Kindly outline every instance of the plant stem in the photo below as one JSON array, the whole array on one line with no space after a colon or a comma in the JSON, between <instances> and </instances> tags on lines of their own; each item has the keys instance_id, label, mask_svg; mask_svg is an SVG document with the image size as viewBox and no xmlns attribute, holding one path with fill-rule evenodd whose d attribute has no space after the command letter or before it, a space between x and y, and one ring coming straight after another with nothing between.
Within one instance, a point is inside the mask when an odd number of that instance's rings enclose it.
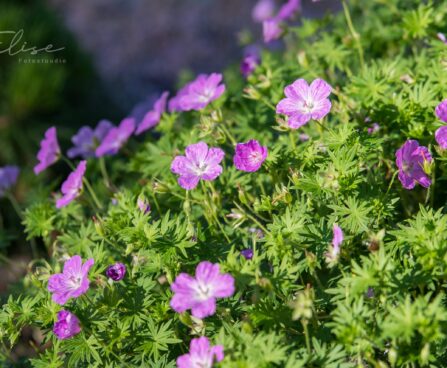
<instances>
[{"instance_id":1,"label":"plant stem","mask_svg":"<svg viewBox=\"0 0 447 368\"><path fill-rule=\"evenodd\" d=\"M102 206L95 193L93 189L88 180L84 177L83 179L83 183L84 183L94 202L98 209L102 210Z\"/></svg>"},{"instance_id":2,"label":"plant stem","mask_svg":"<svg viewBox=\"0 0 447 368\"><path fill-rule=\"evenodd\" d=\"M364 67L364 55L362 46L360 40L360 36L356 31L353 25L348 5L347 6L346 0L342 0L342 4L347 24L351 34L356 44L357 50L358 50L360 63L362 70Z\"/></svg>"},{"instance_id":3,"label":"plant stem","mask_svg":"<svg viewBox=\"0 0 447 368\"><path fill-rule=\"evenodd\" d=\"M310 355L312 351L310 342L310 338L308 328L307 326L308 322L307 320L302 320L302 324L304 332L306 345L307 351Z\"/></svg>"},{"instance_id":4,"label":"plant stem","mask_svg":"<svg viewBox=\"0 0 447 368\"><path fill-rule=\"evenodd\" d=\"M7 198L10 202L11 204L21 221L25 220L24 219L21 208L16 199L11 193L7 191L5 194Z\"/></svg>"},{"instance_id":5,"label":"plant stem","mask_svg":"<svg viewBox=\"0 0 447 368\"><path fill-rule=\"evenodd\" d=\"M223 122L220 126L219 124L219 126L232 143L235 147L237 143L237 142L233 135L230 132L225 126Z\"/></svg>"},{"instance_id":6,"label":"plant stem","mask_svg":"<svg viewBox=\"0 0 447 368\"><path fill-rule=\"evenodd\" d=\"M110 188L111 184L109 174L108 176L107 168L105 162L104 157L100 157L99 160L99 164L101 173L103 177L105 184L107 188Z\"/></svg>"}]
</instances>

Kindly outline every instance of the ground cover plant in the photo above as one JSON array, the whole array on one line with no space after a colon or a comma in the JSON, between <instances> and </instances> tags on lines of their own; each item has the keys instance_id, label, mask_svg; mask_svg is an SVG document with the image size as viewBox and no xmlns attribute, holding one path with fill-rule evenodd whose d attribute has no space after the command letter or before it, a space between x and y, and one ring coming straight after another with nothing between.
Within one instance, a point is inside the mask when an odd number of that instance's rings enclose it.
<instances>
[{"instance_id":1,"label":"ground cover plant","mask_svg":"<svg viewBox=\"0 0 447 368\"><path fill-rule=\"evenodd\" d=\"M290 0L275 9L262 0L254 14L263 29L264 41L285 43L278 52L249 48L240 68L194 77L173 94L161 93L152 110L139 120L129 117L114 125L103 120L95 127L83 127L72 139L72 145L60 145L56 126L48 130L41 143L34 171L44 183L53 163L64 161L73 172L67 177L47 184L37 201L24 210L24 223L28 239L42 238L52 258L32 262L21 293L11 295L0 312L1 359L4 365L11 364L10 354L25 327L40 332L42 340L34 339L37 356L21 364L36 367L333 367L447 367L446 340L447 217L444 208L446 197L447 99L447 5L444 1L380 0L342 2L343 11L318 20L292 20L299 15L299 1ZM10 191L17 171L1 170L2 193Z\"/></svg>"}]
</instances>

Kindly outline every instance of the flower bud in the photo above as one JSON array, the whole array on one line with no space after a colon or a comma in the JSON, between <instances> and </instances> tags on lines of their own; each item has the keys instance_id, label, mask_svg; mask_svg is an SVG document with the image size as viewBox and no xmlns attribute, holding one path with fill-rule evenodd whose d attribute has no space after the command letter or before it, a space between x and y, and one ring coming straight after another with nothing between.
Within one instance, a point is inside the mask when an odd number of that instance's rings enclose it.
<instances>
[{"instance_id":1,"label":"flower bud","mask_svg":"<svg viewBox=\"0 0 447 368\"><path fill-rule=\"evenodd\" d=\"M106 276L113 280L114 281L119 281L123 279L126 273L126 266L123 264L119 262L109 266L106 271Z\"/></svg>"}]
</instances>

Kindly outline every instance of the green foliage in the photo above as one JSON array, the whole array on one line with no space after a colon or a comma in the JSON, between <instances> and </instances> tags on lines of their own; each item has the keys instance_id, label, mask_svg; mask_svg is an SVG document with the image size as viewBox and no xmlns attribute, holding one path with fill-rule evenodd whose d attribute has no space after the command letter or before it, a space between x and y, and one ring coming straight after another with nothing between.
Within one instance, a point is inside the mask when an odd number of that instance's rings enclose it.
<instances>
[{"instance_id":1,"label":"green foliage","mask_svg":"<svg viewBox=\"0 0 447 368\"><path fill-rule=\"evenodd\" d=\"M143 142L132 142L123 155L105 158L109 178L102 178L99 165L89 159L87 176L101 203L94 206L88 191L64 210L56 210L50 190L35 190L35 201L26 209L24 223L28 239L41 238L49 251L49 261L34 261L22 285L22 292L9 297L0 312L1 360L9 365L13 357L10 353L28 327L44 336L34 343L41 351L26 364L36 367L174 367L177 357L188 352L190 340L201 335L224 347L225 359L215 366L231 368L308 367L446 367L447 315L447 234L445 153L435 147L434 132L440 125L434 114L434 108L447 94L447 46L435 37L437 32L447 32L447 4L443 1L389 0L355 1L346 4L354 24L349 28L344 12L303 22L287 31L284 50L263 53L262 64L244 81L233 67L225 75L227 90L223 97L200 112L164 114L154 134L146 134ZM172 295L170 286L181 271L191 274L202 259L214 262L236 279L236 291L233 297L218 300L216 314L201 321L188 313L176 314L169 305ZM65 259L75 254L96 260L89 274L90 288L87 294L65 304L81 320L82 332L68 340L59 341L51 331L59 306L53 302L47 288L49 275L59 272ZM291 130L273 108L283 96L284 87L300 77L309 80L321 77L333 86L331 113L321 122L312 121L298 130ZM170 170L171 160L188 146L201 140L225 150L224 170L217 180L185 193ZM396 175L395 152L410 137L429 147L435 161L431 174L433 183L428 190L419 186L410 191L403 188ZM257 173L236 171L231 159L235 142L257 139L268 146L269 157ZM105 277L106 266L117 261L127 264L125 280L115 283ZM345 231L339 258L329 259L334 223ZM151 211L145 215L137 206L138 197L151 203ZM240 251L252 247L254 254L250 261L240 256ZM367 132L373 122L379 123L380 131ZM300 140L299 133L308 134L309 140Z\"/></svg>"}]
</instances>

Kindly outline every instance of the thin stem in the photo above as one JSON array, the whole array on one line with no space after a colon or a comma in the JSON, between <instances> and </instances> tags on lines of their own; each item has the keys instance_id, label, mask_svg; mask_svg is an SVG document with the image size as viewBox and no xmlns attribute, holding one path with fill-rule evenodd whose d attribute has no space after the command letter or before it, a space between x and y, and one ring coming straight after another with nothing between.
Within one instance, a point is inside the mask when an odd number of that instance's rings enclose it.
<instances>
[{"instance_id":1,"label":"thin stem","mask_svg":"<svg viewBox=\"0 0 447 368\"><path fill-rule=\"evenodd\" d=\"M22 210L16 199L11 193L7 191L5 194L7 198L10 202L11 204L21 221L25 220L24 219L22 212Z\"/></svg>"},{"instance_id":2,"label":"thin stem","mask_svg":"<svg viewBox=\"0 0 447 368\"><path fill-rule=\"evenodd\" d=\"M98 209L102 209L102 206L95 193L93 189L88 180L84 177L83 179L83 183L84 183L94 202Z\"/></svg>"},{"instance_id":3,"label":"thin stem","mask_svg":"<svg viewBox=\"0 0 447 368\"><path fill-rule=\"evenodd\" d=\"M107 169L105 162L104 157L100 157L99 160L99 164L101 173L103 177L105 184L107 188L110 188L111 184L110 178L108 174Z\"/></svg>"},{"instance_id":4,"label":"thin stem","mask_svg":"<svg viewBox=\"0 0 447 368\"><path fill-rule=\"evenodd\" d=\"M306 320L302 320L302 324L304 332L306 345L307 351L310 355L312 350L311 348L310 339L307 323L308 325L308 321Z\"/></svg>"},{"instance_id":5,"label":"thin stem","mask_svg":"<svg viewBox=\"0 0 447 368\"><path fill-rule=\"evenodd\" d=\"M360 36L356 31L353 25L348 5L347 6L346 0L342 0L342 4L344 11L344 13L348 27L353 38L356 44L356 45L359 55L360 64L363 70L364 67L364 55L362 46L360 40Z\"/></svg>"},{"instance_id":6,"label":"thin stem","mask_svg":"<svg viewBox=\"0 0 447 368\"><path fill-rule=\"evenodd\" d=\"M397 169L393 175L387 190L384 197L386 197L388 194L391 188L398 173L398 171Z\"/></svg>"},{"instance_id":7,"label":"thin stem","mask_svg":"<svg viewBox=\"0 0 447 368\"><path fill-rule=\"evenodd\" d=\"M222 124L218 126L222 129L226 136L227 136L234 146L238 143L237 142L236 140L230 132L225 126L222 122Z\"/></svg>"},{"instance_id":8,"label":"thin stem","mask_svg":"<svg viewBox=\"0 0 447 368\"><path fill-rule=\"evenodd\" d=\"M293 151L295 151L296 147L295 137L293 131L290 131L289 134L290 141Z\"/></svg>"}]
</instances>

